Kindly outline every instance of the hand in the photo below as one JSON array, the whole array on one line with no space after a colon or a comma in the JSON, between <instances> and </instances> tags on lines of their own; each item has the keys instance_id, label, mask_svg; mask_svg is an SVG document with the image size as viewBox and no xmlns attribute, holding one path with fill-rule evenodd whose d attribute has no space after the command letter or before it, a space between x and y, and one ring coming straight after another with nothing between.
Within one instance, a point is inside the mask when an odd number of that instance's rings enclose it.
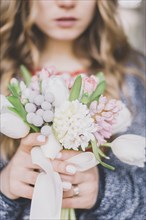
<instances>
[{"instance_id":1,"label":"hand","mask_svg":"<svg viewBox=\"0 0 146 220\"><path fill-rule=\"evenodd\" d=\"M76 172L76 173L72 175L68 175L65 171L60 173L60 175L62 179L63 182L67 182L72 184L71 189L64 191L63 196L63 208L73 208L88 209L92 207L95 203L97 198L98 192L98 188L99 176L97 167L95 167L83 172ZM61 156L60 160L66 160L74 156L80 152L69 150L63 150L62 153L62 158ZM76 186L79 188L79 194L78 196L74 196L74 190ZM56 160L53 162L56 163ZM59 160L58 163L59 165ZM58 171L59 173L59 168Z\"/></svg>"},{"instance_id":2,"label":"hand","mask_svg":"<svg viewBox=\"0 0 146 220\"><path fill-rule=\"evenodd\" d=\"M32 164L32 162L30 152L33 146L40 145L43 143L39 141L38 142L37 137L41 134L35 133L30 134L21 140L20 145L17 150L15 154L10 161L6 167L2 170L1 175L1 190L4 195L11 199L16 199L20 197L22 197L30 199L32 198L33 190L33 184L34 186L36 180L39 173L36 171L40 168L36 165ZM45 143L44 141L43 144Z\"/></svg>"},{"instance_id":3,"label":"hand","mask_svg":"<svg viewBox=\"0 0 146 220\"><path fill-rule=\"evenodd\" d=\"M33 194L34 185L38 176L40 167L36 165L32 164L30 152L33 146L44 144L44 143L37 140L39 134L35 133L34 134L30 134L26 137L21 140L20 145L17 150L15 154L6 167L2 170L1 175L1 190L4 195L11 199L16 199L20 197L31 199ZM84 208L90 207L96 198L95 191L98 185L96 180L97 174L97 168L94 168L80 174L78 171L76 174L76 168L71 164L63 160L65 160L79 153L78 152L72 151L62 151L62 158L58 160L57 159L52 161L52 164L56 172L60 173L62 179L65 183L69 183L70 190L65 192L64 193L63 206L67 208L67 207L71 207L75 208L78 206L77 208L81 208L80 205L76 205L76 200L80 199ZM73 194L73 188L72 184L79 184L82 189L82 194L78 198L76 197L74 202L74 198L70 198ZM93 185L93 190L92 189L85 193L84 192L89 185ZM82 203L82 199L85 197L89 201ZM89 194L91 190L94 191L95 192L90 194L90 200L89 198ZM94 193L94 198L92 197ZM49 188L49 182L48 185Z\"/></svg>"},{"instance_id":4,"label":"hand","mask_svg":"<svg viewBox=\"0 0 146 220\"><path fill-rule=\"evenodd\" d=\"M32 164L32 161L30 153L31 149L35 146L38 146L43 144L46 143L38 140L38 138L40 134L36 133L32 133L34 134L30 134L26 137L21 140L20 145L17 150L15 154L9 162L7 166L2 170L1 175L1 192L6 196L11 199L16 199L20 197L31 199L33 194L34 186L39 173L40 167L36 165ZM54 168L54 170L60 173L63 173L69 176L73 175L76 171L75 167L74 167L70 164L64 161L61 161L56 160L52 161ZM49 184L48 182L48 186L49 188Z\"/></svg>"}]
</instances>

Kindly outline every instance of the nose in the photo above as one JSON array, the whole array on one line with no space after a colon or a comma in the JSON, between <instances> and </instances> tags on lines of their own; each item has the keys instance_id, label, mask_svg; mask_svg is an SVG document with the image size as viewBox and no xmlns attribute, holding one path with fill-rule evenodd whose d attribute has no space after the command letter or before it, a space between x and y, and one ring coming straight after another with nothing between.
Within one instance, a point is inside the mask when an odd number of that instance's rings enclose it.
<instances>
[{"instance_id":1,"label":"nose","mask_svg":"<svg viewBox=\"0 0 146 220\"><path fill-rule=\"evenodd\" d=\"M75 6L76 2L76 0L56 0L57 3L59 7L64 8L73 8Z\"/></svg>"}]
</instances>

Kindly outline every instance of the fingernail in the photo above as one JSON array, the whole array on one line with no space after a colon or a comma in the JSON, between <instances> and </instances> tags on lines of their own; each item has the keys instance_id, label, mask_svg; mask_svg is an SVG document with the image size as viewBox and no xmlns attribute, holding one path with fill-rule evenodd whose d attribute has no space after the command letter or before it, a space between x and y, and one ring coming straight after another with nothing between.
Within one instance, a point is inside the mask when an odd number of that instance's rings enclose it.
<instances>
[{"instance_id":1,"label":"fingernail","mask_svg":"<svg viewBox=\"0 0 146 220\"><path fill-rule=\"evenodd\" d=\"M70 190L72 186L73 185L69 182L62 182L62 186L64 190Z\"/></svg>"},{"instance_id":2,"label":"fingernail","mask_svg":"<svg viewBox=\"0 0 146 220\"><path fill-rule=\"evenodd\" d=\"M66 167L66 171L71 174L75 174L77 170L76 171L76 167L72 165L69 165Z\"/></svg>"},{"instance_id":3,"label":"fingernail","mask_svg":"<svg viewBox=\"0 0 146 220\"><path fill-rule=\"evenodd\" d=\"M56 156L57 159L60 159L62 157L62 153L60 151Z\"/></svg>"},{"instance_id":4,"label":"fingernail","mask_svg":"<svg viewBox=\"0 0 146 220\"><path fill-rule=\"evenodd\" d=\"M37 138L38 141L41 142L45 142L46 141L46 137L43 135L39 135Z\"/></svg>"}]
</instances>

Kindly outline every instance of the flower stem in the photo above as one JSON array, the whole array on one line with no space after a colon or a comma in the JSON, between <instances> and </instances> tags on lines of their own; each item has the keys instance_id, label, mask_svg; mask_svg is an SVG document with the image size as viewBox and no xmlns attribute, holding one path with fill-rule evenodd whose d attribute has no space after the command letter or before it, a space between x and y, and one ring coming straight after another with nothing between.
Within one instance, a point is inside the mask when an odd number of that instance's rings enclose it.
<instances>
[{"instance_id":1,"label":"flower stem","mask_svg":"<svg viewBox=\"0 0 146 220\"><path fill-rule=\"evenodd\" d=\"M68 209L70 208L66 209L62 209L61 212L61 220L76 220L75 210L73 209Z\"/></svg>"},{"instance_id":2,"label":"flower stem","mask_svg":"<svg viewBox=\"0 0 146 220\"><path fill-rule=\"evenodd\" d=\"M69 220L69 209L62 209L61 212L61 220Z\"/></svg>"},{"instance_id":3,"label":"flower stem","mask_svg":"<svg viewBox=\"0 0 146 220\"><path fill-rule=\"evenodd\" d=\"M106 143L102 145L100 146L102 147L111 147L111 143Z\"/></svg>"},{"instance_id":4,"label":"flower stem","mask_svg":"<svg viewBox=\"0 0 146 220\"><path fill-rule=\"evenodd\" d=\"M76 220L75 211L74 209L70 209L69 218L69 220Z\"/></svg>"}]
</instances>

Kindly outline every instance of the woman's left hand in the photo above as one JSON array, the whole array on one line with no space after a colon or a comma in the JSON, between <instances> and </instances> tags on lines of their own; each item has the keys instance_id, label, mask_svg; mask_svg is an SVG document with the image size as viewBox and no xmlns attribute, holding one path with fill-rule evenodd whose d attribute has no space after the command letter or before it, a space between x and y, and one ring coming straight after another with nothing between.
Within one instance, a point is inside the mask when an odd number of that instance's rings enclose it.
<instances>
[{"instance_id":1,"label":"woman's left hand","mask_svg":"<svg viewBox=\"0 0 146 220\"><path fill-rule=\"evenodd\" d=\"M63 200L62 207L65 208L87 209L90 209L95 203L97 199L98 192L99 178L98 170L97 166L95 167L83 172L78 172L78 171L73 175L62 174L60 173L61 178L63 182L70 182L72 185L71 189L63 192ZM63 150L61 154L62 155L60 159L58 160L66 160L78 154L80 152L69 150L71 151L67 150L68 151Z\"/></svg>"}]
</instances>

